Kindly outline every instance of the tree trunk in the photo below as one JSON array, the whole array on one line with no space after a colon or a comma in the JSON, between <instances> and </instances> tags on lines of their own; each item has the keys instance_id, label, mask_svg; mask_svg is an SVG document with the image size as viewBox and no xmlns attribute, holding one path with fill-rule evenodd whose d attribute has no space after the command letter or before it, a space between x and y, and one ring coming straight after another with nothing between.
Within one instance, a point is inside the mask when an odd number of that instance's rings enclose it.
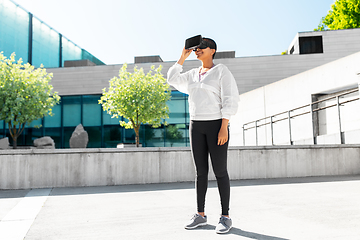
<instances>
[{"instance_id":1,"label":"tree trunk","mask_svg":"<svg viewBox=\"0 0 360 240\"><path fill-rule=\"evenodd\" d=\"M133 121L133 124L136 135L135 139L136 141L136 147L139 147L139 131L141 123L139 123L139 114L137 109L136 112L136 126Z\"/></svg>"},{"instance_id":2,"label":"tree trunk","mask_svg":"<svg viewBox=\"0 0 360 240\"><path fill-rule=\"evenodd\" d=\"M13 140L13 149L17 149L17 137L14 137Z\"/></svg>"},{"instance_id":3,"label":"tree trunk","mask_svg":"<svg viewBox=\"0 0 360 240\"><path fill-rule=\"evenodd\" d=\"M9 130L10 134L11 138L12 136L13 142L13 149L17 149L17 135L16 126L12 126L11 122L9 122L8 125ZM16 120L16 117L15 118Z\"/></svg>"},{"instance_id":4,"label":"tree trunk","mask_svg":"<svg viewBox=\"0 0 360 240\"><path fill-rule=\"evenodd\" d=\"M139 127L135 127L137 128L134 128L136 136L135 137L136 143L136 147L139 147Z\"/></svg>"},{"instance_id":5,"label":"tree trunk","mask_svg":"<svg viewBox=\"0 0 360 240\"><path fill-rule=\"evenodd\" d=\"M13 127L10 121L8 124L10 134L13 140L13 149L17 149L17 139L21 134L23 131L25 127L26 123L20 124L19 123L19 128L18 130L15 124Z\"/></svg>"}]
</instances>

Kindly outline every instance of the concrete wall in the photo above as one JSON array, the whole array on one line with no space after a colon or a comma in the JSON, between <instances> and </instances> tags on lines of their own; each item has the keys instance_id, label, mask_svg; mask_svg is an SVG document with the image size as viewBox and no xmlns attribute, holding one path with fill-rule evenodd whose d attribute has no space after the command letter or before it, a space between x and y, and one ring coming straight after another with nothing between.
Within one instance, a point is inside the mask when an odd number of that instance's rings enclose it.
<instances>
[{"instance_id":1,"label":"concrete wall","mask_svg":"<svg viewBox=\"0 0 360 240\"><path fill-rule=\"evenodd\" d=\"M82 149L30 150L0 150L0 189L20 189L58 187L94 186L133 184L160 183L190 181L194 181L195 177L194 167L189 148L141 148L137 149ZM295 177L333 175L345 175L360 174L360 145L337 146L306 146L274 147L233 147L229 149L228 169L231 179L249 179ZM212 172L210 179L215 179Z\"/></svg>"},{"instance_id":2,"label":"concrete wall","mask_svg":"<svg viewBox=\"0 0 360 240\"><path fill-rule=\"evenodd\" d=\"M262 87L244 94L240 95L240 103L238 113L231 120L231 133L230 144L233 146L243 146L243 135L242 128L243 124L309 104L312 102L312 95L323 94L327 94L357 87L359 81L357 73L360 73L360 52L356 53L282 80ZM360 114L359 110L360 106L360 101L356 101L351 103L345 104L345 107L341 107L341 118L343 131L352 131L360 128ZM292 126L292 135L293 141L299 142L304 139L312 139L312 119L310 113L291 120ZM332 114L335 108L329 108L322 114L326 119L323 118L321 124L326 124L326 135L338 133L339 129L337 114ZM274 124L274 136L275 144L282 144L288 142L289 136L289 129L287 120ZM259 145L271 145L270 124L258 130L258 139ZM255 145L255 130L250 130L246 132L245 140L245 145Z\"/></svg>"}]
</instances>

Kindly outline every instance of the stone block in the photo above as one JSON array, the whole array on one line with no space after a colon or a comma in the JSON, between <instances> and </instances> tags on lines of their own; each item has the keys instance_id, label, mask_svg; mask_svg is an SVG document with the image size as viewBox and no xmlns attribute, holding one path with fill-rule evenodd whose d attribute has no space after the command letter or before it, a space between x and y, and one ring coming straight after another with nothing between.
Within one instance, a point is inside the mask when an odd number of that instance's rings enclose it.
<instances>
[{"instance_id":1,"label":"stone block","mask_svg":"<svg viewBox=\"0 0 360 240\"><path fill-rule=\"evenodd\" d=\"M39 149L55 149L55 144L54 140L50 137L48 136L43 136L45 137L38 138L34 140L34 146Z\"/></svg>"},{"instance_id":2,"label":"stone block","mask_svg":"<svg viewBox=\"0 0 360 240\"><path fill-rule=\"evenodd\" d=\"M8 149L9 147L9 140L7 136L6 138L4 138L0 139L0 149Z\"/></svg>"},{"instance_id":3,"label":"stone block","mask_svg":"<svg viewBox=\"0 0 360 240\"><path fill-rule=\"evenodd\" d=\"M71 136L69 144L70 144L70 148L86 148L88 143L88 134L84 129L81 123L75 129Z\"/></svg>"}]
</instances>

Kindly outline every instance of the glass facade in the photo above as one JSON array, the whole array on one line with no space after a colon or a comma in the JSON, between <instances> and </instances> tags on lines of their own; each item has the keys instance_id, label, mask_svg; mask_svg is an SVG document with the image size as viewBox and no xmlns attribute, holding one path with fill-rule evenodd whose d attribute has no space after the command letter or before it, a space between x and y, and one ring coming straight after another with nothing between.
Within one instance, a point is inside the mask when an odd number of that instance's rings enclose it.
<instances>
[{"instance_id":1,"label":"glass facade","mask_svg":"<svg viewBox=\"0 0 360 240\"><path fill-rule=\"evenodd\" d=\"M32 65L37 67L42 64L47 67L59 67L60 43L59 38L59 34L42 22L35 18L33 18L32 23L32 30L33 34L32 41Z\"/></svg>"},{"instance_id":2,"label":"glass facade","mask_svg":"<svg viewBox=\"0 0 360 240\"><path fill-rule=\"evenodd\" d=\"M0 0L0 52L3 51L4 56L9 57L14 51L16 55L16 59L22 58L24 63L28 62L36 67L40 67L41 63L45 68L58 67L64 67L64 61L71 60L80 60L87 59L98 65L104 65L104 63L60 34L43 22L10 0Z\"/></svg>"},{"instance_id":3,"label":"glass facade","mask_svg":"<svg viewBox=\"0 0 360 240\"><path fill-rule=\"evenodd\" d=\"M102 95L82 95L80 96L62 96L60 103L53 108L54 116L48 116L30 123L19 138L18 143L19 146L32 146L34 139L44 136L49 136L54 139L56 148L69 148L69 140L76 126L81 123L88 134L89 138L88 148L116 148L118 143L133 144L135 141L135 133L133 129L126 129L120 126L119 121L123 119L113 118L103 110L98 101ZM142 125L140 129L140 142L143 147L176 147L189 146L189 134L188 132L189 124L188 103L186 95L177 91L172 91L172 97L168 104L170 111L169 118L165 120L167 123L158 128L153 128L148 125ZM8 137L10 142L12 141L8 128L3 121L0 121L0 138Z\"/></svg>"},{"instance_id":4,"label":"glass facade","mask_svg":"<svg viewBox=\"0 0 360 240\"><path fill-rule=\"evenodd\" d=\"M28 62L29 36L29 15L26 11L19 7L18 7L12 2L8 0L0 0L0 52L3 51L3 54L8 57L15 51L17 58L22 58L24 62Z\"/></svg>"},{"instance_id":5,"label":"glass facade","mask_svg":"<svg viewBox=\"0 0 360 240\"><path fill-rule=\"evenodd\" d=\"M68 60L78 59L82 59L81 56L82 56L81 51L81 49L69 40L64 37L61 38L61 39L63 55L62 56L62 66L64 66L64 62Z\"/></svg>"}]
</instances>

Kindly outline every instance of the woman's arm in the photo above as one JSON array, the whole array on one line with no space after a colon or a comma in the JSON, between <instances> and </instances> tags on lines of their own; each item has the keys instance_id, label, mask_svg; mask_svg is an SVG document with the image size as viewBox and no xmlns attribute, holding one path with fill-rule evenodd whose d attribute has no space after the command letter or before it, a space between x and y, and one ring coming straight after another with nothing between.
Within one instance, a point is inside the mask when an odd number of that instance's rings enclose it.
<instances>
[{"instance_id":1,"label":"woman's arm","mask_svg":"<svg viewBox=\"0 0 360 240\"><path fill-rule=\"evenodd\" d=\"M221 84L221 99L222 107L221 111L222 117L222 125L220 130L218 134L218 145L224 145L228 140L228 125L230 117L231 116L236 114L238 108L239 94L236 82L233 76L229 70L224 66L221 79L220 78Z\"/></svg>"},{"instance_id":2,"label":"woman's arm","mask_svg":"<svg viewBox=\"0 0 360 240\"><path fill-rule=\"evenodd\" d=\"M221 76L221 80L220 78L221 84L221 110L222 118L230 119L231 116L235 115L238 109L239 95L239 94L236 82L233 76L226 66L224 66Z\"/></svg>"},{"instance_id":3,"label":"woman's arm","mask_svg":"<svg viewBox=\"0 0 360 240\"><path fill-rule=\"evenodd\" d=\"M167 74L167 82L181 92L188 94L188 88L187 90L189 78L190 77L189 72L182 74L181 73L183 69L182 66L187 57L190 55L192 50L188 50L184 48L182 52L181 56L177 63L170 67Z\"/></svg>"}]
</instances>

